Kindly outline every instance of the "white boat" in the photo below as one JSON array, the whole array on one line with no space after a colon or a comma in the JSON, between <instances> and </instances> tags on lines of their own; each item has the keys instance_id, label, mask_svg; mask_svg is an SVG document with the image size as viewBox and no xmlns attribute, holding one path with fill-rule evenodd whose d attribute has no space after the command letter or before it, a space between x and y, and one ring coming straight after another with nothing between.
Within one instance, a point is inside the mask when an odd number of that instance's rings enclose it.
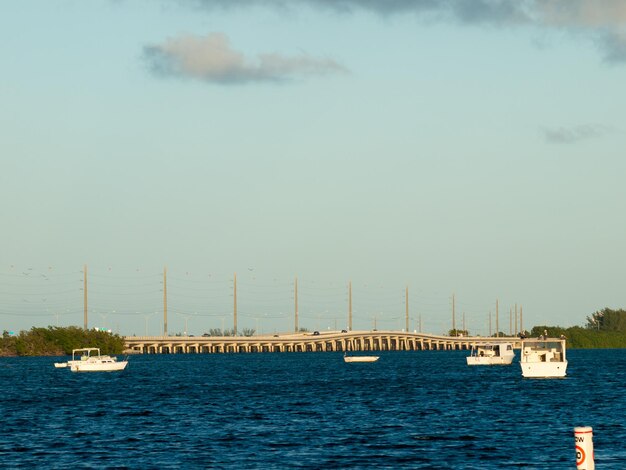
<instances>
[{"instance_id":1,"label":"white boat","mask_svg":"<svg viewBox=\"0 0 626 470\"><path fill-rule=\"evenodd\" d=\"M372 362L376 362L379 358L379 356L349 356L345 354L344 355L344 362L349 363L353 363L360 362L358 363Z\"/></svg>"},{"instance_id":2,"label":"white boat","mask_svg":"<svg viewBox=\"0 0 626 470\"><path fill-rule=\"evenodd\" d=\"M128 363L127 359L123 361L118 361L116 357L112 357L108 355L100 355L100 348L83 348L79 349L74 349L72 353L72 360L68 361L67 365L72 372L88 372L111 371L117 371L125 369Z\"/></svg>"},{"instance_id":3,"label":"white boat","mask_svg":"<svg viewBox=\"0 0 626 470\"><path fill-rule=\"evenodd\" d=\"M520 363L523 377L540 378L565 377L567 365L566 354L566 340L554 338L541 338L537 339L523 339L521 342L521 356Z\"/></svg>"},{"instance_id":4,"label":"white boat","mask_svg":"<svg viewBox=\"0 0 626 470\"><path fill-rule=\"evenodd\" d=\"M477 345L472 348L470 355L466 358L467 362L467 365L510 365L512 362L515 356L512 343L486 343L488 344Z\"/></svg>"},{"instance_id":5,"label":"white boat","mask_svg":"<svg viewBox=\"0 0 626 470\"><path fill-rule=\"evenodd\" d=\"M63 362L59 363L54 363L54 367L57 368L64 368L68 367L68 363L66 362Z\"/></svg>"}]
</instances>

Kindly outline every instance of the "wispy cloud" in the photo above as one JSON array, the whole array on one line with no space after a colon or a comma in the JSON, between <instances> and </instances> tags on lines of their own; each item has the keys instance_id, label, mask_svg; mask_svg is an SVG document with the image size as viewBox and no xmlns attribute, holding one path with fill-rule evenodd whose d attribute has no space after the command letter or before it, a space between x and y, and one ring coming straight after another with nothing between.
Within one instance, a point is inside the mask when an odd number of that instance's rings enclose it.
<instances>
[{"instance_id":1,"label":"wispy cloud","mask_svg":"<svg viewBox=\"0 0 626 470\"><path fill-rule=\"evenodd\" d=\"M227 36L222 33L212 33L205 36L187 35L168 39L163 43L144 47L143 56L152 72L161 76L187 77L220 84L238 84L252 82L279 82L300 77L338 73L346 73L347 69L332 59L312 57L308 55L286 56L275 53L260 54L254 58L248 58L242 53L232 48Z\"/></svg>"},{"instance_id":2,"label":"wispy cloud","mask_svg":"<svg viewBox=\"0 0 626 470\"><path fill-rule=\"evenodd\" d=\"M527 0L378 0L179 0L201 8L212 9L218 8L222 9L247 8L254 6L276 8L277 10L292 11L304 6L347 14L360 11L367 11L383 15L406 14L429 15L438 18L452 18L469 23L501 22L506 23L527 21L526 8Z\"/></svg>"},{"instance_id":3,"label":"wispy cloud","mask_svg":"<svg viewBox=\"0 0 626 470\"><path fill-rule=\"evenodd\" d=\"M598 42L600 47L604 54L604 58L606 62L616 64L626 63L626 33L607 32L599 36Z\"/></svg>"},{"instance_id":4,"label":"wispy cloud","mask_svg":"<svg viewBox=\"0 0 626 470\"><path fill-rule=\"evenodd\" d=\"M564 29L576 33L590 37L599 48L605 62L616 64L626 63L626 1L620 0L534 0L537 20L543 27Z\"/></svg>"},{"instance_id":5,"label":"wispy cloud","mask_svg":"<svg viewBox=\"0 0 626 470\"><path fill-rule=\"evenodd\" d=\"M600 49L605 61L613 63L626 63L626 1L622 0L370 0L178 0L198 7L207 9L220 8L271 7L280 10L294 10L303 6L346 14L359 11L366 11L384 16L410 14L420 18L436 21L450 21L465 25L478 25L504 27L527 25L550 30L564 30L589 37Z\"/></svg>"},{"instance_id":6,"label":"wispy cloud","mask_svg":"<svg viewBox=\"0 0 626 470\"><path fill-rule=\"evenodd\" d=\"M535 0L531 2L527 2L544 23L563 26L570 26L590 28L597 28L616 27L623 26L626 19L626 3L622 0Z\"/></svg>"},{"instance_id":7,"label":"wispy cloud","mask_svg":"<svg viewBox=\"0 0 626 470\"><path fill-rule=\"evenodd\" d=\"M611 132L611 129L602 125L590 124L572 127L546 128L542 129L546 141L555 144L570 144L585 140L601 137Z\"/></svg>"}]
</instances>

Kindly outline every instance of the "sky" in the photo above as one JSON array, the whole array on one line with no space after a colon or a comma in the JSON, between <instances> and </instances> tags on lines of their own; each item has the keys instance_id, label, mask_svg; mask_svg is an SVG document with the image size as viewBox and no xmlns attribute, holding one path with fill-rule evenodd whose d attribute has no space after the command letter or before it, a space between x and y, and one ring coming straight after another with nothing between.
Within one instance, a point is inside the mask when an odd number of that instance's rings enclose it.
<instances>
[{"instance_id":1,"label":"sky","mask_svg":"<svg viewBox=\"0 0 626 470\"><path fill-rule=\"evenodd\" d=\"M587 316L603 308L626 308L626 198L622 190L625 163L626 2L618 0L337 0L24 0L0 3L0 329L16 332L36 326L82 326L86 266L89 326L106 327L125 335L163 333L164 280L167 284L168 333L197 333L233 326L234 280L237 276L238 326L266 334L293 330L297 278L299 327L322 330L346 327L351 284L354 329L403 329L408 290L410 329L443 335L454 325L482 335L495 331L496 300L500 331L509 332L516 306L527 330L536 325L584 326Z\"/></svg>"}]
</instances>

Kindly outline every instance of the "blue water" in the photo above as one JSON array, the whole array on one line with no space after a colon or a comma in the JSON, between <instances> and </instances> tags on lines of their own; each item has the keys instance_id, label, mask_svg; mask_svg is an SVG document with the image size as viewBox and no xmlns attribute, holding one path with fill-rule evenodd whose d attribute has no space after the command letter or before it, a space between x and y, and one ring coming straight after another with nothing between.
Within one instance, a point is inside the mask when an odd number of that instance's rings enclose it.
<instances>
[{"instance_id":1,"label":"blue water","mask_svg":"<svg viewBox=\"0 0 626 470\"><path fill-rule=\"evenodd\" d=\"M570 350L567 379L522 379L518 362L508 367L466 367L464 351L383 352L377 364L345 364L340 353L296 353L272 354L131 356L128 370L115 373L78 374L53 367L54 358L0 358L0 467L77 468L381 468L500 469L504 468L575 469L573 428L577 426L593 426L597 468L626 469L626 350Z\"/></svg>"}]
</instances>

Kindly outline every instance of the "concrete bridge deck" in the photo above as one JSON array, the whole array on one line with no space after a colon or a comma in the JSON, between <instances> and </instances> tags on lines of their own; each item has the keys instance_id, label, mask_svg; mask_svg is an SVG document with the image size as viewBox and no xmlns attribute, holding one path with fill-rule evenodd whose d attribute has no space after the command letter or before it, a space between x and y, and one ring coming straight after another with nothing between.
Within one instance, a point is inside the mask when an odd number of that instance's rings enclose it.
<instances>
[{"instance_id":1,"label":"concrete bridge deck","mask_svg":"<svg viewBox=\"0 0 626 470\"><path fill-rule=\"evenodd\" d=\"M179 353L242 353L265 352L309 352L364 351L451 350L466 350L477 344L500 342L513 343L514 348L520 348L520 340L516 337L455 337L394 331L351 331L346 333L333 331L316 333L298 333L258 336L203 337L187 336L126 336L125 343L127 352L148 354Z\"/></svg>"}]
</instances>

